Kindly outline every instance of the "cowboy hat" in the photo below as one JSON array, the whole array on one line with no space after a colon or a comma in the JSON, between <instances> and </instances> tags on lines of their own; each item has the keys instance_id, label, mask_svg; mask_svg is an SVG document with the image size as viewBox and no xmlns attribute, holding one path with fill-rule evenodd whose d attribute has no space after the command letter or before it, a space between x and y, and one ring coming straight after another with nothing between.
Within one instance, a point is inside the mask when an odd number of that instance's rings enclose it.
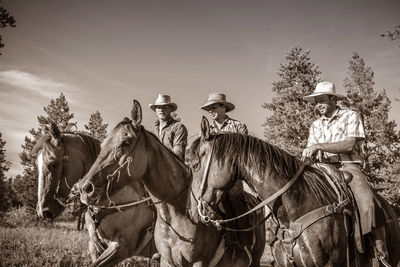
<instances>
[{"instance_id":1,"label":"cowboy hat","mask_svg":"<svg viewBox=\"0 0 400 267\"><path fill-rule=\"evenodd\" d=\"M226 106L226 112L229 112L235 109L235 105L227 101L226 102L226 98L225 94L219 93L210 93L208 97L208 99L206 103L200 107L202 109L207 111L209 106L210 106L217 103L220 104L222 104Z\"/></svg>"},{"instance_id":2,"label":"cowboy hat","mask_svg":"<svg viewBox=\"0 0 400 267\"><path fill-rule=\"evenodd\" d=\"M154 111L159 106L168 106L168 105L172 107L172 112L177 110L177 104L172 102L171 103L171 98L169 95L165 95L159 94L154 104L149 104L149 108L150 108Z\"/></svg>"},{"instance_id":3,"label":"cowboy hat","mask_svg":"<svg viewBox=\"0 0 400 267\"><path fill-rule=\"evenodd\" d=\"M346 99L346 97L340 94L337 94L335 89L335 85L333 83L329 82L322 82L318 83L313 94L309 95L303 97L303 99L307 101L314 102L316 96L325 95L333 95L337 97L337 100L341 100Z\"/></svg>"}]
</instances>

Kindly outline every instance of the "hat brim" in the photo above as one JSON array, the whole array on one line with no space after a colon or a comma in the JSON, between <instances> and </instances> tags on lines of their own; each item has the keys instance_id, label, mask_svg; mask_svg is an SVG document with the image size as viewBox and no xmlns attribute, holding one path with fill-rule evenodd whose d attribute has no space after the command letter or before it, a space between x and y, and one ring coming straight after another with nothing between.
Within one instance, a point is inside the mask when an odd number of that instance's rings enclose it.
<instances>
[{"instance_id":1,"label":"hat brim","mask_svg":"<svg viewBox=\"0 0 400 267\"><path fill-rule=\"evenodd\" d=\"M315 102L315 97L323 95L332 95L337 97L337 100L342 100L346 99L346 97L340 94L326 93L324 93L320 92L322 93L317 93L302 97L304 98L302 99L310 102L313 103Z\"/></svg>"},{"instance_id":2,"label":"hat brim","mask_svg":"<svg viewBox=\"0 0 400 267\"><path fill-rule=\"evenodd\" d=\"M156 108L160 106L170 106L172 107L172 111L170 112L173 112L177 110L177 104L173 103L167 103L163 104L149 104L149 108L153 110L154 112Z\"/></svg>"},{"instance_id":3,"label":"hat brim","mask_svg":"<svg viewBox=\"0 0 400 267\"><path fill-rule=\"evenodd\" d=\"M210 101L208 102L202 106L200 108L206 111L208 111L208 107L214 104L222 104L226 106L227 108L226 107L226 112L229 112L235 109L235 105L229 102L223 101Z\"/></svg>"}]
</instances>

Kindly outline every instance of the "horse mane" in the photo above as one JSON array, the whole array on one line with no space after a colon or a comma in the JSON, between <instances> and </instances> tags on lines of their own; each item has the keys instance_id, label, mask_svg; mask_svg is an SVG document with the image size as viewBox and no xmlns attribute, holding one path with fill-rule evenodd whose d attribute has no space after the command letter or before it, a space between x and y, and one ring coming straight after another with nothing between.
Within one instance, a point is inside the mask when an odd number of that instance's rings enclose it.
<instances>
[{"instance_id":1,"label":"horse mane","mask_svg":"<svg viewBox=\"0 0 400 267\"><path fill-rule=\"evenodd\" d=\"M231 177L241 177L246 180L248 174L244 171L250 168L260 177L264 179L270 174L266 171L274 172L280 177L287 182L293 177L301 165L301 161L294 156L275 146L254 136L235 133L223 133L209 136L214 141L214 150L213 154L218 162L230 162L227 166ZM316 170L309 166L306 166L301 177L297 182L302 189L299 190L300 194L306 194L309 188L320 204L324 204L327 202L334 202L336 197L334 191L328 184L320 171ZM187 151L188 157L199 157L198 153L200 142L200 138L196 138L191 144ZM298 197L303 198L303 196Z\"/></svg>"},{"instance_id":2,"label":"horse mane","mask_svg":"<svg viewBox=\"0 0 400 267\"><path fill-rule=\"evenodd\" d=\"M100 141L97 139L85 133L79 132L62 132L62 138L65 138L66 134L76 135L77 136L81 138L88 148L89 152L94 159L96 158L99 153L100 149ZM55 148L54 145L49 142L51 139L51 135L50 133L46 133L41 137L37 140L32 150L32 157L36 157L38 152L43 148L47 148L50 151L54 151Z\"/></svg>"}]
</instances>

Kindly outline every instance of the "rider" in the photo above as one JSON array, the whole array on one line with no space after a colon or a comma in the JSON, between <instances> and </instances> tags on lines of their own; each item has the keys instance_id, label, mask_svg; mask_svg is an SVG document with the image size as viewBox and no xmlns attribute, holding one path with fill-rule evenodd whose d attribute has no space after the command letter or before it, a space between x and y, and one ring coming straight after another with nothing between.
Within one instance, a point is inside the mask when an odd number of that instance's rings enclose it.
<instances>
[{"instance_id":1,"label":"rider","mask_svg":"<svg viewBox=\"0 0 400 267\"><path fill-rule=\"evenodd\" d=\"M386 251L382 240L378 240L375 235L379 231L384 231L384 227L385 221L378 218L384 218L380 203L367 181L367 176L363 173L362 168L364 162L362 144L365 137L363 123L360 115L356 111L343 109L337 106L337 101L345 99L345 96L336 93L334 84L326 81L318 83L313 94L303 97L304 100L314 103L316 111L322 116L313 122L310 128L307 146L303 152L303 159L308 158L314 158L318 157L319 161L330 164L342 170L350 172L353 177L349 185L354 194L359 211L361 223L361 229L362 233L371 243L382 256L387 256Z\"/></svg>"},{"instance_id":2,"label":"rider","mask_svg":"<svg viewBox=\"0 0 400 267\"><path fill-rule=\"evenodd\" d=\"M169 95L165 95L159 94L154 104L149 104L149 107L154 111L155 111L158 118L156 122L155 121L154 132L155 134L164 145L175 154L182 160L184 160L185 154L185 149L187 144L187 140L188 132L185 126L178 120L173 118L171 113L177 110L177 104L172 102Z\"/></svg>"},{"instance_id":3,"label":"rider","mask_svg":"<svg viewBox=\"0 0 400 267\"><path fill-rule=\"evenodd\" d=\"M212 120L210 127L210 133L213 134L227 132L243 134L248 134L247 126L242 122L233 119L229 117L226 113L227 113L235 109L235 105L227 101L226 100L226 95L221 93L210 93L208 97L208 101L203 105L200 108L207 111ZM235 184L233 188L228 193L230 198L235 198L243 193L243 183L238 179Z\"/></svg>"},{"instance_id":4,"label":"rider","mask_svg":"<svg viewBox=\"0 0 400 267\"><path fill-rule=\"evenodd\" d=\"M248 134L246 125L242 122L233 119L229 117L226 113L227 113L235 109L235 105L227 101L225 94L219 93L210 93L207 102L203 105L200 108L208 112L212 120L210 127L210 133L232 132L233 133Z\"/></svg>"}]
</instances>

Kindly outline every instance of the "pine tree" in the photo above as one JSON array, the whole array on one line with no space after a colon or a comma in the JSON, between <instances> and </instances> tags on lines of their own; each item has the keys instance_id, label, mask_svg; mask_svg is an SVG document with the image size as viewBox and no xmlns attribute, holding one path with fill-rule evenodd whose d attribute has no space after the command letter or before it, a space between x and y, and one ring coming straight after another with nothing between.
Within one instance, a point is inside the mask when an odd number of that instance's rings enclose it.
<instances>
[{"instance_id":1,"label":"pine tree","mask_svg":"<svg viewBox=\"0 0 400 267\"><path fill-rule=\"evenodd\" d=\"M0 28L10 27L14 27L16 26L16 22L13 16L11 16L9 12L3 7L0 7ZM0 48L3 48L5 45L2 40L2 36L0 34ZM1 56L1 52L0 54ZM0 1L1 3L1 0Z\"/></svg>"},{"instance_id":2,"label":"pine tree","mask_svg":"<svg viewBox=\"0 0 400 267\"><path fill-rule=\"evenodd\" d=\"M103 124L103 120L99 111L94 112L96 113L91 114L89 122L87 125L83 125L88 132L87 133L91 136L101 141L106 137L108 124Z\"/></svg>"},{"instance_id":3,"label":"pine tree","mask_svg":"<svg viewBox=\"0 0 400 267\"><path fill-rule=\"evenodd\" d=\"M2 139L2 134L0 131L0 196L2 196L0 203L0 211L6 211L9 207L10 202L8 198L6 197L7 193L7 181L5 173L9 170L10 164L10 163L6 161L6 152L5 147L6 141Z\"/></svg>"},{"instance_id":4,"label":"pine tree","mask_svg":"<svg viewBox=\"0 0 400 267\"><path fill-rule=\"evenodd\" d=\"M37 130L32 128L29 132L32 137L26 136L25 138L25 142L22 146L23 151L19 155L22 164L24 168L23 175L15 178L15 183L18 188L17 192L17 196L23 203L29 213L33 214L35 213L37 198L37 169L35 163L34 155L32 155L32 150L38 139L43 135L51 121L55 122L62 131L69 131L72 125L73 126L77 124L69 121L74 118L74 114L69 112L69 108L68 103L63 93L61 93L59 97L50 101L50 104L43 108L47 115L38 117L39 126Z\"/></svg>"},{"instance_id":5,"label":"pine tree","mask_svg":"<svg viewBox=\"0 0 400 267\"><path fill-rule=\"evenodd\" d=\"M302 150L306 145L309 128L312 122L315 118L315 114L313 106L301 98L312 93L319 80L318 76L321 72L319 71L318 66L310 61L310 50L304 50L297 44L287 52L285 57L286 62L281 65L278 73L280 80L273 82L272 91L277 94L272 99L271 103L264 103L262 108L272 111L272 115L268 117L263 125L265 127L264 131L264 135L267 141L278 146L295 155L300 155Z\"/></svg>"},{"instance_id":6,"label":"pine tree","mask_svg":"<svg viewBox=\"0 0 400 267\"><path fill-rule=\"evenodd\" d=\"M35 214L36 205L37 199L37 170L34 158L32 154L32 150L37 140L42 136L42 132L40 129L36 130L32 128L29 132L33 138L25 135L25 143L21 146L23 150L19 155L20 159L20 162L24 169L22 176L19 176L14 179L14 183L17 187L16 193L18 198L26 208L27 212L33 215Z\"/></svg>"},{"instance_id":7,"label":"pine tree","mask_svg":"<svg viewBox=\"0 0 400 267\"><path fill-rule=\"evenodd\" d=\"M368 67L358 53L354 53L349 61L349 67L344 82L348 100L342 102L345 106L354 110L358 111L363 119L366 137L364 143L364 147L366 162L365 170L375 188L381 190L383 195L389 199L392 199L392 203L396 202L396 197L388 195L388 191L392 190L398 181L396 173L400 171L394 167L398 165L400 156L400 136L396 129L396 124L394 120L389 120L388 115L391 103L384 90L377 92L374 89L374 73L370 67Z\"/></svg>"},{"instance_id":8,"label":"pine tree","mask_svg":"<svg viewBox=\"0 0 400 267\"><path fill-rule=\"evenodd\" d=\"M52 99L48 106L44 107L44 111L46 112L46 116L38 116L38 119L41 129L46 129L47 126L50 125L50 122L54 122L62 132L70 131L72 127L76 127L76 123L71 123L70 121L74 116L74 114L69 112L69 108L68 103L63 93L61 93L59 97L54 100Z\"/></svg>"},{"instance_id":9,"label":"pine tree","mask_svg":"<svg viewBox=\"0 0 400 267\"><path fill-rule=\"evenodd\" d=\"M400 24L396 24L395 26L394 24L394 28L393 30L389 30L384 33L379 34L383 37L385 37L391 41L400 40ZM400 48L400 45L399 46Z\"/></svg>"}]
</instances>

